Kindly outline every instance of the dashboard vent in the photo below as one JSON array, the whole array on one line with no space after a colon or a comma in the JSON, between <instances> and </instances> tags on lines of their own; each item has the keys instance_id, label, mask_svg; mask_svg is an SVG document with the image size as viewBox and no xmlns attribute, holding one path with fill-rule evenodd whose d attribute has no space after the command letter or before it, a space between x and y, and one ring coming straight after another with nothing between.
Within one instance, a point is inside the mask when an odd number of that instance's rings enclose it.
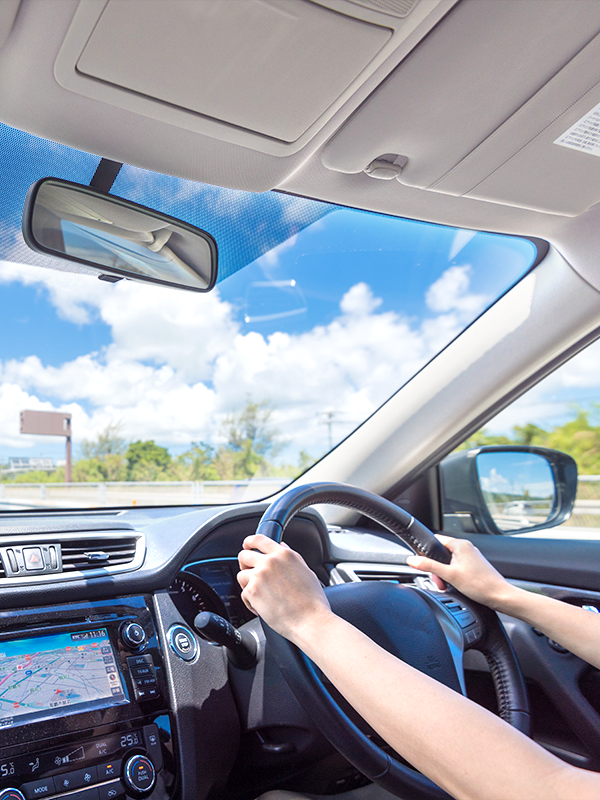
<instances>
[{"instance_id":1,"label":"dashboard vent","mask_svg":"<svg viewBox=\"0 0 600 800\"><path fill-rule=\"evenodd\" d=\"M377 570L378 571L355 569L354 573L360 581L386 581L394 583L414 583L415 575L416 574L391 570L387 571Z\"/></svg>"},{"instance_id":2,"label":"dashboard vent","mask_svg":"<svg viewBox=\"0 0 600 800\"><path fill-rule=\"evenodd\" d=\"M135 559L138 536L121 536L80 538L61 542L61 551L63 572L88 570L128 564Z\"/></svg>"}]
</instances>

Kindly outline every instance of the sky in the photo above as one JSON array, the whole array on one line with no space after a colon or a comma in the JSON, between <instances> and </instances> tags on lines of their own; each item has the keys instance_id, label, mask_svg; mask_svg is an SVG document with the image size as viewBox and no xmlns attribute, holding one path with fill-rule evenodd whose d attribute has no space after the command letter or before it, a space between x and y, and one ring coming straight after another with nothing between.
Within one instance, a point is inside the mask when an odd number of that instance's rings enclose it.
<instances>
[{"instance_id":1,"label":"sky","mask_svg":"<svg viewBox=\"0 0 600 800\"><path fill-rule=\"evenodd\" d=\"M0 126L0 176L4 189L0 205L0 462L11 456L63 457L64 443L51 437L21 435L18 428L19 411L28 409L71 411L76 458L80 441L95 438L109 424L120 424L126 440L153 439L177 455L195 441L221 442L223 416L241 410L248 400L268 402L283 445L279 460L296 461L300 448L317 457L350 432L525 272L534 258L533 245L521 240L450 229L360 212L275 193L257 195L201 185L124 166L112 191L207 229L218 242L220 281L214 291L204 295L125 281L109 285L89 276L50 270L51 260L27 250L20 233L20 214L28 186L48 174L88 184L99 159Z\"/></svg>"}]
</instances>

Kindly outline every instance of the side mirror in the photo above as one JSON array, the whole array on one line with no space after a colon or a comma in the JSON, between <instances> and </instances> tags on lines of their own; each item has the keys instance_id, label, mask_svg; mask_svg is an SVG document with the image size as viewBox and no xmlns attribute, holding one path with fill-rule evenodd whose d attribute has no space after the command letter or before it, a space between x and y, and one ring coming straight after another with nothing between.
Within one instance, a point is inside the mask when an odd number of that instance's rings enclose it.
<instances>
[{"instance_id":1,"label":"side mirror","mask_svg":"<svg viewBox=\"0 0 600 800\"><path fill-rule=\"evenodd\" d=\"M510 446L488 446L451 454L440 463L440 468L444 530L458 532L473 532L501 534L541 530L559 525L571 516L577 492L577 465L571 457L561 452L540 447Z\"/></svg>"},{"instance_id":2,"label":"side mirror","mask_svg":"<svg viewBox=\"0 0 600 800\"><path fill-rule=\"evenodd\" d=\"M22 227L25 242L34 251L81 264L96 271L99 278L113 283L123 278L176 287L192 291L206 292L214 287L217 277L217 244L210 234L175 218L93 188L53 178L43 178L30 188L25 203Z\"/></svg>"}]
</instances>

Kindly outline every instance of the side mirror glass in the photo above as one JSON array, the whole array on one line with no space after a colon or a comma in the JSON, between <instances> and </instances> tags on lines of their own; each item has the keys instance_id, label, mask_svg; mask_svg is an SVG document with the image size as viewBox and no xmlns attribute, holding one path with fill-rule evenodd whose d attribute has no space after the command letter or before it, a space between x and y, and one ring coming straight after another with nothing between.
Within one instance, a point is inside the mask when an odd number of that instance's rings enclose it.
<instances>
[{"instance_id":1,"label":"side mirror glass","mask_svg":"<svg viewBox=\"0 0 600 800\"><path fill-rule=\"evenodd\" d=\"M534 453L514 452L482 452L475 457L480 486L489 512L498 529L503 532L524 529L545 524L552 517L557 497L555 482L550 465L546 458Z\"/></svg>"},{"instance_id":2,"label":"side mirror glass","mask_svg":"<svg viewBox=\"0 0 600 800\"><path fill-rule=\"evenodd\" d=\"M215 285L217 277L217 244L209 233L167 215L92 188L53 178L44 178L30 188L25 205L23 219L23 236L28 246L37 252L79 263L97 270L99 278L110 281L117 281L123 278L172 286L192 291L207 292Z\"/></svg>"},{"instance_id":3,"label":"side mirror glass","mask_svg":"<svg viewBox=\"0 0 600 800\"><path fill-rule=\"evenodd\" d=\"M509 445L505 446L489 446L455 452L440 463L443 522L443 529L451 533L474 533L507 534L542 530L559 525L571 516L577 492L577 465L571 457L561 452L541 447Z\"/></svg>"}]
</instances>

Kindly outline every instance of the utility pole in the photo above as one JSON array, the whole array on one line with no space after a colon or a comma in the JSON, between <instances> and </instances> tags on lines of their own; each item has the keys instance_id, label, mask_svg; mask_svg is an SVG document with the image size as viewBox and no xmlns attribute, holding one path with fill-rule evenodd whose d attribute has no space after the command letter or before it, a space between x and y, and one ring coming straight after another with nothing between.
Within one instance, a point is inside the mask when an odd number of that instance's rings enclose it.
<instances>
[{"instance_id":1,"label":"utility pole","mask_svg":"<svg viewBox=\"0 0 600 800\"><path fill-rule=\"evenodd\" d=\"M322 412L325 418L325 423L328 429L328 433L329 451L333 448L332 437L332 428L333 420L335 416L336 412L332 409Z\"/></svg>"}]
</instances>

